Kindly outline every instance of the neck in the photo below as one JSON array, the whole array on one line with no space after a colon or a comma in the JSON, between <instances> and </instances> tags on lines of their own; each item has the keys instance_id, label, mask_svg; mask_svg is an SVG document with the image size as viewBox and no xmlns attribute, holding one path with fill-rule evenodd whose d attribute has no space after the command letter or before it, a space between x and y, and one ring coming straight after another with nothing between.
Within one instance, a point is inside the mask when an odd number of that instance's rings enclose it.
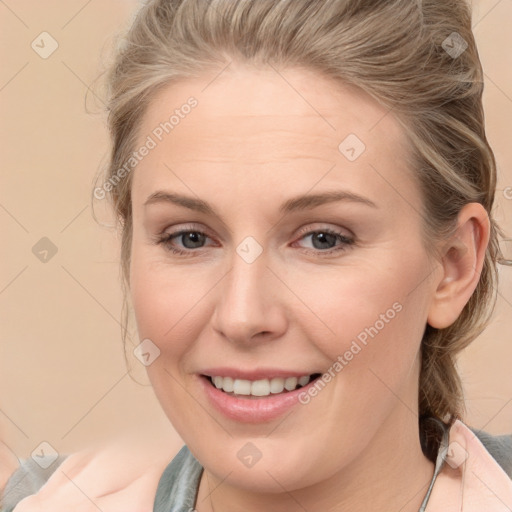
<instances>
[{"instance_id":1,"label":"neck","mask_svg":"<svg viewBox=\"0 0 512 512\"><path fill-rule=\"evenodd\" d=\"M254 512L264 510L275 512L303 511L314 512L335 512L342 511L361 512L387 510L399 510L403 512L418 512L433 475L434 465L423 455L419 441L417 417L402 403L398 401L396 408L384 423L365 450L348 466L342 468L328 479L312 486L278 494L272 493L268 494L249 492L239 487L235 487L213 475L205 468L200 483L196 508L197 512Z\"/></svg>"}]
</instances>

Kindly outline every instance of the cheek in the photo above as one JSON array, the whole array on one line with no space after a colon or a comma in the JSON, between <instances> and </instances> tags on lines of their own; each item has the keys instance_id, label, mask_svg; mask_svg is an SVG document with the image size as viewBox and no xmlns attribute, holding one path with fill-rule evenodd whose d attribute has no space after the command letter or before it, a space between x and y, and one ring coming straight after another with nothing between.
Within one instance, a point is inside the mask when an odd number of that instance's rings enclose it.
<instances>
[{"instance_id":1,"label":"cheek","mask_svg":"<svg viewBox=\"0 0 512 512\"><path fill-rule=\"evenodd\" d=\"M196 308L205 292L204 288L207 284L204 280L194 279L193 283L189 281L185 267L172 266L165 262L164 258L157 259L142 247L133 247L130 271L131 286L130 291L140 340L148 337L158 346L163 355L171 353L179 354L184 348L184 344L178 340L184 339L183 329L190 331L194 324L190 322L190 317L197 313ZM188 336L194 333L189 332Z\"/></svg>"},{"instance_id":2,"label":"cheek","mask_svg":"<svg viewBox=\"0 0 512 512\"><path fill-rule=\"evenodd\" d=\"M160 356L146 369L150 378L153 382L170 379L168 372L178 376L182 379L186 378L186 374L194 371L190 364L198 358L193 357L202 332L207 329L215 307L212 297L219 280L219 270L207 266L195 266L193 273L188 266L169 262L165 254L156 256L153 248L147 248L142 244L133 243L130 273L131 285L130 290L139 339L149 339L160 349Z\"/></svg>"},{"instance_id":3,"label":"cheek","mask_svg":"<svg viewBox=\"0 0 512 512\"><path fill-rule=\"evenodd\" d=\"M308 278L302 288L311 310L317 312L320 319L328 328L323 329L324 335L315 335L309 326L310 337L332 363L333 373L346 375L339 380L353 391L360 386L379 386L379 377L394 390L404 384L415 364L426 323L428 308L428 283L418 284L424 280L426 264L421 254L412 256L406 266L397 262L370 267L366 266L364 270L354 268L342 270L326 279ZM311 313L304 313L302 325L307 325L305 319L307 314L311 326ZM322 325L317 320L315 325Z\"/></svg>"},{"instance_id":4,"label":"cheek","mask_svg":"<svg viewBox=\"0 0 512 512\"><path fill-rule=\"evenodd\" d=\"M181 436L190 436L196 422L194 418L203 415L202 409L195 409L190 406L190 395L183 389L187 377L189 354L199 336L205 320L198 317L204 315L204 301L200 301L208 290L206 281L189 282L185 268L173 267L161 260L155 260L154 256L145 253L144 248L135 248L132 254L130 274L131 284L130 290L139 339L149 339L160 349L160 354L146 369L149 378L154 391L170 421Z\"/></svg>"}]
</instances>

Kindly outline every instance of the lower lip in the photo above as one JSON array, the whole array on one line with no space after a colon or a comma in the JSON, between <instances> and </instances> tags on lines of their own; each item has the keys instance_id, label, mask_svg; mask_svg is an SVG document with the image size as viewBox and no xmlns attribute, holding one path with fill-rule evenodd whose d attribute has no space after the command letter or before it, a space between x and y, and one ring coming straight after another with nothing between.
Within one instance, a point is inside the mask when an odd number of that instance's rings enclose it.
<instances>
[{"instance_id":1,"label":"lower lip","mask_svg":"<svg viewBox=\"0 0 512 512\"><path fill-rule=\"evenodd\" d=\"M206 376L199 376L202 386L207 397L215 408L227 417L238 422L245 423L258 423L271 421L279 417L299 403L299 395L307 391L310 386L314 385L317 379L298 389L279 394L256 398L244 398L228 394L216 388Z\"/></svg>"}]
</instances>

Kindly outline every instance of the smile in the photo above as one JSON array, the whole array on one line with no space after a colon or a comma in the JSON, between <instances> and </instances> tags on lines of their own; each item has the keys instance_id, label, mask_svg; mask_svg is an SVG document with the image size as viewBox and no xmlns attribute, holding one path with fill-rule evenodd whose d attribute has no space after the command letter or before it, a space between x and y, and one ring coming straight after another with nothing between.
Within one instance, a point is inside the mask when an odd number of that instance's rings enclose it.
<instances>
[{"instance_id":1,"label":"smile","mask_svg":"<svg viewBox=\"0 0 512 512\"><path fill-rule=\"evenodd\" d=\"M283 415L293 407L300 406L299 396L313 386L321 376L321 373L303 374L288 372L258 371L254 372L241 372L233 370L219 368L206 374L198 374L201 392L214 409L219 412L226 418L241 423L250 423L255 424L274 420Z\"/></svg>"},{"instance_id":2,"label":"smile","mask_svg":"<svg viewBox=\"0 0 512 512\"><path fill-rule=\"evenodd\" d=\"M275 377L271 379L266 379L250 380L219 376L209 377L210 382L218 389L230 395L242 397L266 397L272 394L278 394L293 391L307 385L311 381L318 377L321 374L313 374L296 377Z\"/></svg>"}]
</instances>

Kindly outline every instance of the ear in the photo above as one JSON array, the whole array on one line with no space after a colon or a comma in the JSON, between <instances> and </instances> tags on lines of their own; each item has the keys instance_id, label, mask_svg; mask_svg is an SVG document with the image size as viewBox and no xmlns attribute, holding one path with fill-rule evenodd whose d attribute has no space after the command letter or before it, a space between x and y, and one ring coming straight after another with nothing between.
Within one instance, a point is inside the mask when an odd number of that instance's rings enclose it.
<instances>
[{"instance_id":1,"label":"ear","mask_svg":"<svg viewBox=\"0 0 512 512\"><path fill-rule=\"evenodd\" d=\"M432 327L440 329L448 327L456 321L478 284L483 265L490 232L490 224L488 215L484 207L478 203L469 203L462 208L458 216L457 229L452 238L444 243L441 253L441 263L442 271L439 275L431 302L427 321Z\"/></svg>"}]
</instances>

